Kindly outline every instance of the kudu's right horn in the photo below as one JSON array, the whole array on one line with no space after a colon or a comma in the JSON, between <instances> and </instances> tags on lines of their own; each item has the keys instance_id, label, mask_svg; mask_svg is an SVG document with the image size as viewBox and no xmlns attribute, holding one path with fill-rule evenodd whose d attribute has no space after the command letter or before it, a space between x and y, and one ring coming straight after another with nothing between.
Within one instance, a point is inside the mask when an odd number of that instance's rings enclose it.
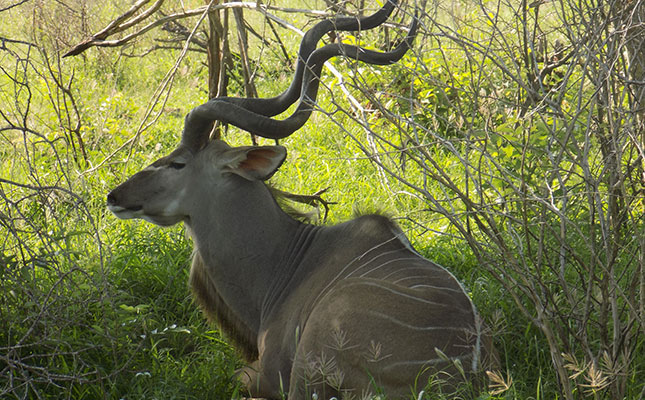
<instances>
[{"instance_id":1,"label":"kudu's right horn","mask_svg":"<svg viewBox=\"0 0 645 400\"><path fill-rule=\"evenodd\" d=\"M355 46L340 43L330 44L316 50L317 44L323 35L333 30L342 31L351 31L372 29L383 23L395 8L397 0L387 0L384 6L374 14L362 18L346 17L324 20L318 23L305 34L301 43L294 77L288 89L278 96L270 98L243 98L225 97L213 98L206 103L196 107L187 115L182 139L183 143L193 148L199 148L207 142L213 122L218 121L231 124L258 136L275 139L287 137L301 127L307 121L313 109L319 85L319 77L325 62L335 56L343 56L370 64L385 65L397 62L410 48L418 30L418 12L416 12L405 39L393 50L388 52L378 52ZM299 99L300 103L295 112L283 121L269 118L283 112Z\"/></svg>"}]
</instances>

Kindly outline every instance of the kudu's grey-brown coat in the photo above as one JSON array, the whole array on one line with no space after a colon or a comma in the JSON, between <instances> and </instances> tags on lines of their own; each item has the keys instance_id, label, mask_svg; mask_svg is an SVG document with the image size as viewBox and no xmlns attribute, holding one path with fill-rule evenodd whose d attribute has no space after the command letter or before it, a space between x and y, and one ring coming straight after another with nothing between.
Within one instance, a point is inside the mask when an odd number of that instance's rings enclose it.
<instances>
[{"instance_id":1,"label":"kudu's grey-brown coat","mask_svg":"<svg viewBox=\"0 0 645 400\"><path fill-rule=\"evenodd\" d=\"M191 289L206 315L219 324L250 363L240 375L252 397L279 398L286 391L290 400L309 398L315 392L321 400L347 391L358 396L378 386L390 397L408 396L422 388L430 376L445 380L449 386L476 377L494 352L471 300L451 273L417 254L395 223L379 215L367 215L336 226L313 226L293 220L279 207L264 181L274 174L287 156L282 146L231 147L222 141L207 139L214 119L224 120L257 133L266 128L270 137L285 136L306 122L318 86L316 77L326 59L339 54L371 63L384 64L396 61L407 49L416 31L416 18L404 43L390 53L378 53L338 44L315 50L315 43L329 29L366 29L382 23L395 5L390 0L377 14L358 20L347 18L320 22L303 41L294 83L284 94L273 99L273 109L262 108L262 99L214 99L192 111L187 117L181 143L177 149L127 180L108 195L108 208L120 218L141 218L164 227L184 221L195 243L195 253L190 275ZM293 119L278 122L269 118L295 101L293 97L302 99ZM454 364L463 365L463 375Z\"/></svg>"}]
</instances>

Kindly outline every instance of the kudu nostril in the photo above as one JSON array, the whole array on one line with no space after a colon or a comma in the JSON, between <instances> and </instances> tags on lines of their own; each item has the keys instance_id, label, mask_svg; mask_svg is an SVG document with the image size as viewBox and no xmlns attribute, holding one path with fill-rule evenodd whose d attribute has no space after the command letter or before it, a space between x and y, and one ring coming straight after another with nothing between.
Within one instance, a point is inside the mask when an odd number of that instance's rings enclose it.
<instances>
[{"instance_id":1,"label":"kudu nostril","mask_svg":"<svg viewBox=\"0 0 645 400\"><path fill-rule=\"evenodd\" d=\"M110 192L107 196L107 205L116 205L117 201L116 196L112 193L114 192Z\"/></svg>"}]
</instances>

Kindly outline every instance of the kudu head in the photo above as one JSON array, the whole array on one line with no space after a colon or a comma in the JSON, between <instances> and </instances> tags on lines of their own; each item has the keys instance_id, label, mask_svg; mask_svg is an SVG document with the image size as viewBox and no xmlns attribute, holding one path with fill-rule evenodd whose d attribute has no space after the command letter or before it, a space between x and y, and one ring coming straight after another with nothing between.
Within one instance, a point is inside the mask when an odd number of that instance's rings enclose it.
<instances>
[{"instance_id":1,"label":"kudu head","mask_svg":"<svg viewBox=\"0 0 645 400\"><path fill-rule=\"evenodd\" d=\"M225 193L235 181L232 176L241 177L248 181L262 181L272 176L286 158L286 150L283 146L231 147L221 140L211 140L202 148L191 148L182 144L170 154L158 160L143 170L137 173L109 193L107 199L108 209L121 219L140 218L161 226L167 226L182 222L189 222L195 211L194 202L210 199L196 199L199 189L204 185L218 189Z\"/></svg>"},{"instance_id":2,"label":"kudu head","mask_svg":"<svg viewBox=\"0 0 645 400\"><path fill-rule=\"evenodd\" d=\"M256 181L268 179L284 161L286 154L284 147L274 146L232 148L220 140L210 140L210 134L215 121L229 123L259 136L276 139L286 137L301 127L311 114L318 90L320 73L326 61L335 56L343 56L371 64L382 65L392 64L400 59L410 47L418 28L416 15L409 28L407 36L396 48L388 52L379 52L340 43L329 44L317 49L316 45L324 34L333 30L351 31L371 29L383 23L395 7L396 0L388 0L384 6L374 14L363 18L340 17L319 22L305 34L298 55L298 62L292 83L284 93L273 98L215 98L193 109L186 117L180 145L172 153L158 160L126 181L107 195L108 208L119 218L141 218L158 225L166 226L190 219L190 207L196 202L212 201L212 199L196 199L195 190L204 185L226 185L227 180L234 176L241 177L248 181ZM291 116L283 120L277 120L270 118L284 111L299 99L299 105Z\"/></svg>"}]
</instances>

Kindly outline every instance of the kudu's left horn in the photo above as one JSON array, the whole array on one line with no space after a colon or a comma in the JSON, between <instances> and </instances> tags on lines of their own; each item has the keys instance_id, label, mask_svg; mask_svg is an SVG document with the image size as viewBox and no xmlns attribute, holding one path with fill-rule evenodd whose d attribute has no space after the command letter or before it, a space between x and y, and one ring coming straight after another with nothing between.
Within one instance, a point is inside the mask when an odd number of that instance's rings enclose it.
<instances>
[{"instance_id":1,"label":"kudu's left horn","mask_svg":"<svg viewBox=\"0 0 645 400\"><path fill-rule=\"evenodd\" d=\"M333 20L323 20L306 33L301 44L294 78L289 88L278 96L271 98L237 98L227 97L215 98L195 108L187 115L182 140L187 146L200 147L207 141L213 122L218 121L231 124L258 136L275 139L287 137L301 127L307 120L312 112L319 85L319 77L325 62L334 56L343 56L370 64L385 65L397 62L411 47L419 27L418 14L415 14L405 39L393 50L388 52L378 52L355 46L339 43L331 44L315 49L318 42L323 35L332 30L350 31L371 29L383 23L391 13L395 6L396 0L388 0L384 6L374 14L363 18L340 17ZM300 102L295 112L283 121L269 118L284 111L299 98Z\"/></svg>"}]
</instances>

